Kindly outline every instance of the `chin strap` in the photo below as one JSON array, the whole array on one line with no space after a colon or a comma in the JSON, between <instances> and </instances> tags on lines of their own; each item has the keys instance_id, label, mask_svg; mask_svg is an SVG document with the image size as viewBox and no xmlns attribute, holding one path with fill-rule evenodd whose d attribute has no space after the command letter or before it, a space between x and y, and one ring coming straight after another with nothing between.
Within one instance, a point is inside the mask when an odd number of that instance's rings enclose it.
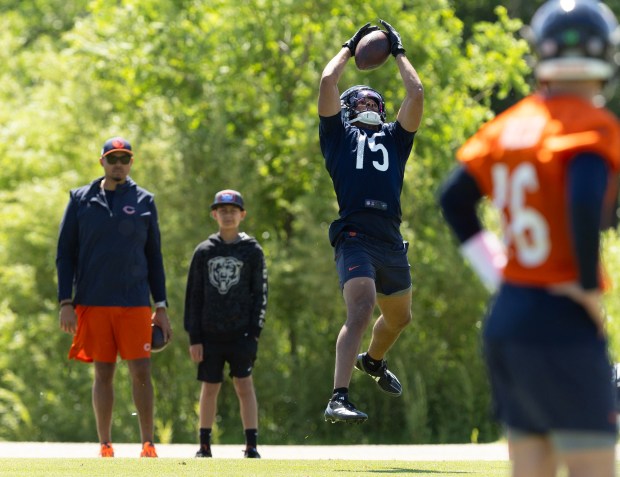
<instances>
[{"instance_id":1,"label":"chin strap","mask_svg":"<svg viewBox=\"0 0 620 477\"><path fill-rule=\"evenodd\" d=\"M466 258L480 279L489 291L494 292L498 287L501 282L503 269L506 265L507 259L504 247L495 234L486 230L482 230L460 245L460 253Z\"/></svg>"},{"instance_id":2,"label":"chin strap","mask_svg":"<svg viewBox=\"0 0 620 477\"><path fill-rule=\"evenodd\" d=\"M349 121L351 122L349 123L360 122L371 125L378 125L382 124L381 117L378 112L370 111L364 111L358 113L356 117Z\"/></svg>"}]
</instances>

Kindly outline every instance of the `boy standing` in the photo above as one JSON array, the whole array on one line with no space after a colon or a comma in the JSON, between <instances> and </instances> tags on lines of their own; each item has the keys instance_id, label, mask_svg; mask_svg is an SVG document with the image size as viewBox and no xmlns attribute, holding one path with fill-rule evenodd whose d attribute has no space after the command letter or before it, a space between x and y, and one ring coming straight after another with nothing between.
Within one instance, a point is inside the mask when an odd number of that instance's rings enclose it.
<instances>
[{"instance_id":1,"label":"boy standing","mask_svg":"<svg viewBox=\"0 0 620 477\"><path fill-rule=\"evenodd\" d=\"M243 199L239 192L232 190L222 190L215 195L211 215L218 223L219 231L197 246L194 252L188 275L185 305L184 326L189 335L190 343L189 353L193 362L198 363L197 379L202 382L200 398L200 448L195 457L211 457L211 432L217 409L217 399L224 377L224 365L228 361L235 391L239 401L241 418L245 433L246 447L244 456L248 458L260 458L257 448L258 411L255 390L251 374L257 352L258 340L264 324L267 301L267 272L262 248L254 238L239 230L240 223L246 216Z\"/></svg>"}]
</instances>

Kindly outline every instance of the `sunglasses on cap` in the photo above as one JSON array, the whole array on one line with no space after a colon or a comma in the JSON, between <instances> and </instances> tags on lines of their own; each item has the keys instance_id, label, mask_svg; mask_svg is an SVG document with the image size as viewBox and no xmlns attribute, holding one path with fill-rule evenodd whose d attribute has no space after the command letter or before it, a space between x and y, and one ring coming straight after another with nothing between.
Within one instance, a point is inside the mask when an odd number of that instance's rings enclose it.
<instances>
[{"instance_id":1,"label":"sunglasses on cap","mask_svg":"<svg viewBox=\"0 0 620 477\"><path fill-rule=\"evenodd\" d=\"M121 164L126 165L130 163L132 156L127 154L123 154L125 155L111 155L105 156L106 160L107 160L108 164L113 165L117 164L117 162L121 161Z\"/></svg>"}]
</instances>

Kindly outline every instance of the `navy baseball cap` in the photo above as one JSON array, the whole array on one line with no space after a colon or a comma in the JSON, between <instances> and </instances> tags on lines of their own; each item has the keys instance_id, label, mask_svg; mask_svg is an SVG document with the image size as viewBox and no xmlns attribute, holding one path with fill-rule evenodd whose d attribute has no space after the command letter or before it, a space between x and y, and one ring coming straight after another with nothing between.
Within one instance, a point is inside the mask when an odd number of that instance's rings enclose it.
<instances>
[{"instance_id":1,"label":"navy baseball cap","mask_svg":"<svg viewBox=\"0 0 620 477\"><path fill-rule=\"evenodd\" d=\"M237 191L228 189L217 192L215 195L214 201L211 205L211 211L221 205L234 205L238 207L242 210L244 210L244 203L242 195Z\"/></svg>"},{"instance_id":2,"label":"navy baseball cap","mask_svg":"<svg viewBox=\"0 0 620 477\"><path fill-rule=\"evenodd\" d=\"M107 140L104 144L101 153L102 158L113 152L117 152L119 151L126 152L130 155L133 156L131 144L125 139L121 137L114 137Z\"/></svg>"}]
</instances>

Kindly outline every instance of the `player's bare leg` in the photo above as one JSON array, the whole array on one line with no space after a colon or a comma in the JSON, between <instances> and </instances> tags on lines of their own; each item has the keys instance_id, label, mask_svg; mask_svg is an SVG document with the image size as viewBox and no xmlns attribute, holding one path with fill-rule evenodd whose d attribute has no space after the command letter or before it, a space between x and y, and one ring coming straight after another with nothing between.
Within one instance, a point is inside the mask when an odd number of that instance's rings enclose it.
<instances>
[{"instance_id":1,"label":"player's bare leg","mask_svg":"<svg viewBox=\"0 0 620 477\"><path fill-rule=\"evenodd\" d=\"M512 477L553 477L556 475L557 463L556 457L551 442L547 437L541 436L531 436L515 439L509 439L509 452L512 463Z\"/></svg>"},{"instance_id":2,"label":"player's bare leg","mask_svg":"<svg viewBox=\"0 0 620 477\"><path fill-rule=\"evenodd\" d=\"M615 450L613 446L605 449L591 449L575 451L561 454L560 458L562 462L565 462L569 470L569 477L615 477Z\"/></svg>"},{"instance_id":3,"label":"player's bare leg","mask_svg":"<svg viewBox=\"0 0 620 477\"><path fill-rule=\"evenodd\" d=\"M373 326L373 330L368 352L359 354L356 359L355 367L371 376L382 391L392 396L400 396L402 392L402 387L397 377L387 367L387 363L384 359L385 355L395 342L402 331L411 321L411 288L404 292L389 296L377 295L377 301L382 313Z\"/></svg>"},{"instance_id":4,"label":"player's bare leg","mask_svg":"<svg viewBox=\"0 0 620 477\"><path fill-rule=\"evenodd\" d=\"M336 347L336 357L334 377L334 389L348 388L364 332L370 324L376 301L375 283L371 278L359 277L347 281L344 286L343 294L347 310L347 318L338 336ZM340 421L347 422L364 422L368 416L364 413L357 410L353 404L348 400L348 394L340 394L332 396L325 411L325 419L334 422Z\"/></svg>"},{"instance_id":5,"label":"player's bare leg","mask_svg":"<svg viewBox=\"0 0 620 477\"><path fill-rule=\"evenodd\" d=\"M347 281L344 286L343 294L347 310L347 318L338 336L336 347L336 360L334 380L334 388L345 387L349 386L353 369L364 333L369 326L376 303L375 283L371 278L359 277Z\"/></svg>"},{"instance_id":6,"label":"player's bare leg","mask_svg":"<svg viewBox=\"0 0 620 477\"><path fill-rule=\"evenodd\" d=\"M107 443L111 442L112 415L114 402L114 391L113 382L115 371L115 363L107 363L94 361L94 379L92 389L92 400L96 421L97 431L100 443Z\"/></svg>"},{"instance_id":7,"label":"player's bare leg","mask_svg":"<svg viewBox=\"0 0 620 477\"><path fill-rule=\"evenodd\" d=\"M371 339L368 350L369 355L374 359L378 360L383 359L385 355L396 341L401 332L409 325L412 319L411 310L411 289L404 293L390 296L377 295L377 302L382 314L376 321L374 325Z\"/></svg>"}]
</instances>

